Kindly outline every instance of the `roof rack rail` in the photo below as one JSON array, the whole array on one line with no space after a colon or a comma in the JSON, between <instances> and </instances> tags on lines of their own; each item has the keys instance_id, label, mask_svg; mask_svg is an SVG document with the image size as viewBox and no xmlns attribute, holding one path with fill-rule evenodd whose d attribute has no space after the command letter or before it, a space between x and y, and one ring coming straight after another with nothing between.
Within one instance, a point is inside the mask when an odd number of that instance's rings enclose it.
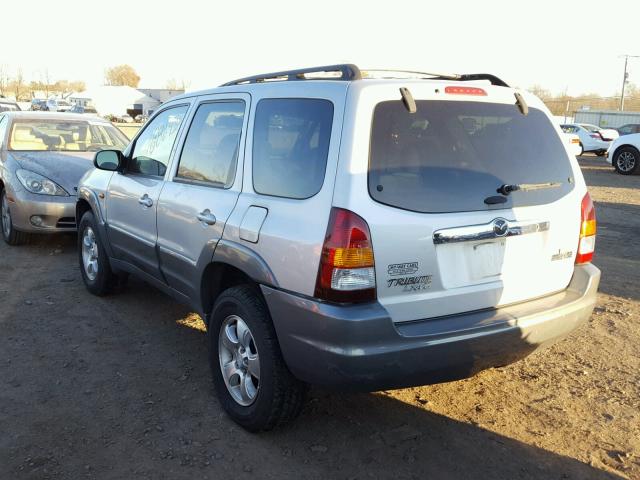
<instances>
[{"instance_id":1,"label":"roof rack rail","mask_svg":"<svg viewBox=\"0 0 640 480\"><path fill-rule=\"evenodd\" d=\"M350 64L336 64L338 65L323 66L262 74L238 79L223 84L220 86L230 86L243 84L258 83L273 81L319 80L335 80L348 81L361 79L362 75L360 70L356 65ZM339 73L339 77L330 75L307 78L306 74Z\"/></svg>"}]
</instances>

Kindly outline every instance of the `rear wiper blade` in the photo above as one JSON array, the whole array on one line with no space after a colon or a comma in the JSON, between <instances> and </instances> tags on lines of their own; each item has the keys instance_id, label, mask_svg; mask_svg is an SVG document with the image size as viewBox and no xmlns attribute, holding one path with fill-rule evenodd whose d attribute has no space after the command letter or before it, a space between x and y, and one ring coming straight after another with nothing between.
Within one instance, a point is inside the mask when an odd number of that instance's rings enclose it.
<instances>
[{"instance_id":1,"label":"rear wiper blade","mask_svg":"<svg viewBox=\"0 0 640 480\"><path fill-rule=\"evenodd\" d=\"M503 195L508 196L511 192L518 191L530 191L551 188L556 188L562 185L560 182L545 182L547 183L527 184L504 184L497 189L497 192Z\"/></svg>"}]
</instances>

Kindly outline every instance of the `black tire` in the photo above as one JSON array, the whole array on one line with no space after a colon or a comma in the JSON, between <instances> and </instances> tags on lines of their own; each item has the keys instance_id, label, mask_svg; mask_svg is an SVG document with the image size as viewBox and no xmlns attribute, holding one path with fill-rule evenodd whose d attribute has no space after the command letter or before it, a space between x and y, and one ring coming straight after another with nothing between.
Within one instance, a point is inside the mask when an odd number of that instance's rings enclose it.
<instances>
[{"instance_id":1,"label":"black tire","mask_svg":"<svg viewBox=\"0 0 640 480\"><path fill-rule=\"evenodd\" d=\"M579 156L583 156L585 152L584 153L584 148L582 143L580 143L580 147L581 149L579 155Z\"/></svg>"},{"instance_id":2,"label":"black tire","mask_svg":"<svg viewBox=\"0 0 640 480\"><path fill-rule=\"evenodd\" d=\"M87 211L82 217L79 223L78 230L78 252L80 269L83 281L88 291L97 296L103 296L111 293L119 278L112 272L107 254L105 250L97 228L97 224L92 211ZM90 278L89 273L86 271L83 259L83 250L84 246L83 242L88 229L92 231L94 236L98 254L96 259L97 265L97 271L94 278Z\"/></svg>"},{"instance_id":3,"label":"black tire","mask_svg":"<svg viewBox=\"0 0 640 480\"><path fill-rule=\"evenodd\" d=\"M307 386L292 375L285 364L268 310L259 292L251 285L240 285L225 290L218 298L214 305L208 330L209 344L209 357L214 386L222 407L234 421L250 432L267 431L291 421L298 416L303 406L306 394ZM251 333L259 356L260 376L256 397L250 405L244 407L234 399L226 385L222 372L219 356L219 334L225 319L235 314L245 322Z\"/></svg>"},{"instance_id":4,"label":"black tire","mask_svg":"<svg viewBox=\"0 0 640 480\"><path fill-rule=\"evenodd\" d=\"M630 146L626 146L616 150L612 159L612 164L617 172L623 175L631 175L639 171L640 163L640 152L635 148Z\"/></svg>"},{"instance_id":5,"label":"black tire","mask_svg":"<svg viewBox=\"0 0 640 480\"><path fill-rule=\"evenodd\" d=\"M601 150L597 152L596 155L600 157L604 156L606 153L606 151L605 150Z\"/></svg>"},{"instance_id":6,"label":"black tire","mask_svg":"<svg viewBox=\"0 0 640 480\"><path fill-rule=\"evenodd\" d=\"M27 243L30 237L28 233L19 231L14 228L11 217L11 213L6 196L5 188L0 187L0 230L2 233L3 240L9 245L14 246L22 245ZM3 221L6 212L8 224L6 227Z\"/></svg>"}]
</instances>

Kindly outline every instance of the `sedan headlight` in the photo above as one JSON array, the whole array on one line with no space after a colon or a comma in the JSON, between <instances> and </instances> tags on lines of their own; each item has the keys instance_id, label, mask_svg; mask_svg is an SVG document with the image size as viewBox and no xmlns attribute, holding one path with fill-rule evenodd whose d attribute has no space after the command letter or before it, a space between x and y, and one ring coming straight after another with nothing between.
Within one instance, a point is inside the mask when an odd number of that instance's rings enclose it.
<instances>
[{"instance_id":1,"label":"sedan headlight","mask_svg":"<svg viewBox=\"0 0 640 480\"><path fill-rule=\"evenodd\" d=\"M69 194L60 186L51 180L37 173L22 169L16 170L16 175L20 182L30 193L55 196L69 196Z\"/></svg>"}]
</instances>

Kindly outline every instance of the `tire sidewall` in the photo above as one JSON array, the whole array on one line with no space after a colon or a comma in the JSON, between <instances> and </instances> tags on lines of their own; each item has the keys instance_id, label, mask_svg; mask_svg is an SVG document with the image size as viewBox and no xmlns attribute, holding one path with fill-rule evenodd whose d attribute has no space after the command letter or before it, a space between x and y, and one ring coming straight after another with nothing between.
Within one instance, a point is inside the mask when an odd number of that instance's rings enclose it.
<instances>
[{"instance_id":1,"label":"tire sidewall","mask_svg":"<svg viewBox=\"0 0 640 480\"><path fill-rule=\"evenodd\" d=\"M260 312L248 305L244 305L238 299L224 292L214 306L208 330L210 363L214 386L218 397L223 407L236 422L249 430L256 431L262 429L262 419L267 418L272 410L274 387L273 381L274 375L274 356L273 347L266 339L270 335L264 322L270 322L270 318L265 318L264 312ZM219 359L219 346L218 342L220 330L223 322L229 315L237 315L246 323L252 334L260 360L260 381L258 393L254 402L248 406L239 405L233 398L228 390L222 375Z\"/></svg>"},{"instance_id":2,"label":"tire sidewall","mask_svg":"<svg viewBox=\"0 0 640 480\"><path fill-rule=\"evenodd\" d=\"M12 233L14 233L12 220L11 217L11 213L9 207L7 207L8 209L9 220L10 224L10 228L9 235L5 234L4 226L0 223L0 228L3 240L7 243L11 244ZM0 207L6 196L6 191L4 188L0 188ZM1 218L0 221L1 222Z\"/></svg>"}]
</instances>

